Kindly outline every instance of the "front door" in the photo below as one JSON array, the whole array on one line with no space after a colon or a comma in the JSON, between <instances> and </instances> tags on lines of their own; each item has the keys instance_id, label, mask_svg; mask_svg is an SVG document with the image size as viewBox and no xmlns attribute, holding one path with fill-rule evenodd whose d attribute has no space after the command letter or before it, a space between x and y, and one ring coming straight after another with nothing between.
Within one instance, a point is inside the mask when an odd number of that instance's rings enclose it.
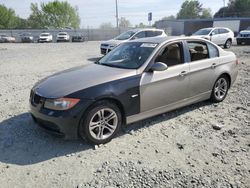
<instances>
[{"instance_id":1,"label":"front door","mask_svg":"<svg viewBox=\"0 0 250 188\"><path fill-rule=\"evenodd\" d=\"M173 104L184 99L188 97L189 78L188 74L189 70L189 64L184 62L183 47L182 43L173 43L168 45L163 48L161 53L155 58L154 62L161 62L167 64L168 69L164 71L145 72L143 73L140 85L141 105L141 112L143 112Z\"/></svg>"}]
</instances>

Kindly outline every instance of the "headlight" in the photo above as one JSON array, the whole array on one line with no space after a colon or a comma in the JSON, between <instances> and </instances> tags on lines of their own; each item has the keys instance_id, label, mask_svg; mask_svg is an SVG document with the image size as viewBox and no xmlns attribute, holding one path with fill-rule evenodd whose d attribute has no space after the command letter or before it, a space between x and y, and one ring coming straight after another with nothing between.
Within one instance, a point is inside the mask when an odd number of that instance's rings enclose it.
<instances>
[{"instance_id":1,"label":"headlight","mask_svg":"<svg viewBox=\"0 0 250 188\"><path fill-rule=\"evenodd\" d=\"M80 100L81 99L69 98L61 98L57 99L46 99L44 106L44 108L55 110L67 110L74 107Z\"/></svg>"}]
</instances>

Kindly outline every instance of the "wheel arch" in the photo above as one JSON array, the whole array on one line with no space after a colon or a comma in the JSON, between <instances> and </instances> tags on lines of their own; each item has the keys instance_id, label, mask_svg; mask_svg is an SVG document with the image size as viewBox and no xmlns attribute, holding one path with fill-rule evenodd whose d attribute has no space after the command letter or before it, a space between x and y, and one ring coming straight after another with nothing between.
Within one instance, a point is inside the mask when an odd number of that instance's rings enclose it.
<instances>
[{"instance_id":1,"label":"wheel arch","mask_svg":"<svg viewBox=\"0 0 250 188\"><path fill-rule=\"evenodd\" d=\"M229 89L231 86L231 77L229 73L225 72L221 74L220 75L217 79L223 76L226 76L228 78L229 82Z\"/></svg>"},{"instance_id":2,"label":"wheel arch","mask_svg":"<svg viewBox=\"0 0 250 188\"><path fill-rule=\"evenodd\" d=\"M106 97L99 98L95 100L81 113L81 117L79 123L79 127L80 125L82 121L82 120L91 107L98 102L103 101L109 101L117 106L120 110L122 118L122 124L126 124L126 114L125 109L122 103L117 99L113 97L108 97L104 96Z\"/></svg>"}]
</instances>

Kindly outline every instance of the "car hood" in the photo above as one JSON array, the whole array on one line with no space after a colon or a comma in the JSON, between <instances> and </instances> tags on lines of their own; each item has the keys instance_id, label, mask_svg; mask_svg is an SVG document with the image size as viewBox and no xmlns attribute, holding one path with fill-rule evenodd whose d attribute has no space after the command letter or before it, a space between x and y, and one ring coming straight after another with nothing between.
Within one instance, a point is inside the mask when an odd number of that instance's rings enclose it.
<instances>
[{"instance_id":1,"label":"car hood","mask_svg":"<svg viewBox=\"0 0 250 188\"><path fill-rule=\"evenodd\" d=\"M136 70L124 69L110 67L91 63L78 67L73 68L57 73L46 78L42 80L35 85L33 89L36 93L46 98L60 98L81 90L94 86L111 81L136 75Z\"/></svg>"},{"instance_id":2,"label":"car hood","mask_svg":"<svg viewBox=\"0 0 250 188\"><path fill-rule=\"evenodd\" d=\"M105 44L111 46L109 45L117 46L122 43L128 41L126 40L118 40L113 39L106 41L102 42L102 44Z\"/></svg>"},{"instance_id":3,"label":"car hood","mask_svg":"<svg viewBox=\"0 0 250 188\"><path fill-rule=\"evenodd\" d=\"M243 30L239 32L241 33L239 34L250 34L250 30Z\"/></svg>"},{"instance_id":4,"label":"car hood","mask_svg":"<svg viewBox=\"0 0 250 188\"><path fill-rule=\"evenodd\" d=\"M51 36L41 36L38 38L42 39L46 39L50 37Z\"/></svg>"}]
</instances>

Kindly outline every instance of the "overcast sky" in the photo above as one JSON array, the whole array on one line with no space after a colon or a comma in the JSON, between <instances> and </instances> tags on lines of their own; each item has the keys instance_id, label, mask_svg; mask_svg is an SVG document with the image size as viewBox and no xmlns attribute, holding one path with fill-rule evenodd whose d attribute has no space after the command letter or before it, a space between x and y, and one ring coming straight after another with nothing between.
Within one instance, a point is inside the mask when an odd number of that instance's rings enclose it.
<instances>
[{"instance_id":1,"label":"overcast sky","mask_svg":"<svg viewBox=\"0 0 250 188\"><path fill-rule=\"evenodd\" d=\"M182 4L185 0L118 0L119 13L119 17L126 17L133 25L138 24L142 22L147 25L147 16L148 12L153 12L153 21L158 20L165 16L176 15ZM67 0L70 4L79 8L79 12L81 19L81 27L87 27L94 28L99 27L99 25L106 22L110 22L114 25L116 24L115 19L115 0ZM27 18L30 13L30 3L33 2L33 3L48 2L52 0L0 0L0 4L3 4L9 8L13 8L20 17ZM214 13L219 10L219 8L223 6L223 0L200 0L204 8L211 8L212 12Z\"/></svg>"}]
</instances>

